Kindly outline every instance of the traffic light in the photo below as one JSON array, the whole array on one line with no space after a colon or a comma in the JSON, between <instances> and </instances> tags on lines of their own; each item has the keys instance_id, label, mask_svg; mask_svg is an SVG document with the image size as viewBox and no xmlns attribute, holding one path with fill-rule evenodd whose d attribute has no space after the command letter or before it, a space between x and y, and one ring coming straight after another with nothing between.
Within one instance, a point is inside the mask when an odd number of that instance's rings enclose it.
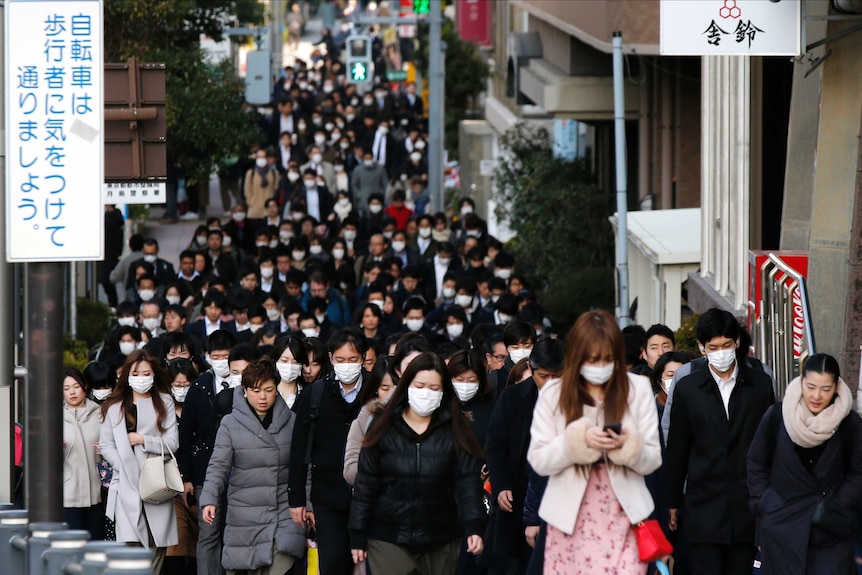
<instances>
[{"instance_id":1,"label":"traffic light","mask_svg":"<svg viewBox=\"0 0 862 575\"><path fill-rule=\"evenodd\" d=\"M346 62L347 72L347 80L351 83L362 83L370 81L373 76L372 47L372 40L370 36L364 35L353 35L348 38L346 43L347 49L347 58Z\"/></svg>"},{"instance_id":2,"label":"traffic light","mask_svg":"<svg viewBox=\"0 0 862 575\"><path fill-rule=\"evenodd\" d=\"M418 15L423 14L430 14L430 0L413 0L413 12Z\"/></svg>"}]
</instances>

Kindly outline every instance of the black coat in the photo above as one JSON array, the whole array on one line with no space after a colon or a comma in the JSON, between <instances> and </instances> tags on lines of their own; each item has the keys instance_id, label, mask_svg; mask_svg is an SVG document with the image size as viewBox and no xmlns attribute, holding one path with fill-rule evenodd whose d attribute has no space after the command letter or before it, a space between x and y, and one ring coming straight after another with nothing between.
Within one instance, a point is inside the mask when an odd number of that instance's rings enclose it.
<instances>
[{"instance_id":1,"label":"black coat","mask_svg":"<svg viewBox=\"0 0 862 575\"><path fill-rule=\"evenodd\" d=\"M305 463L310 423L309 410L315 386L325 386L316 421L311 455L312 477L310 497L314 505L340 510L349 510L351 491L343 476L343 461L349 427L361 409L361 403L358 398L352 403L347 403L341 395L340 386L332 372L310 386L297 398L294 408L297 416L292 442L289 479L289 498L291 507L306 507L306 486L308 467ZM362 381L367 381L368 373L362 372Z\"/></svg>"},{"instance_id":2,"label":"black coat","mask_svg":"<svg viewBox=\"0 0 862 575\"><path fill-rule=\"evenodd\" d=\"M185 482L190 482L195 486L203 486L207 468L214 444L216 431L214 375L210 370L203 373L195 380L190 388L183 407L183 414L179 421L179 447L177 451L177 462Z\"/></svg>"},{"instance_id":3,"label":"black coat","mask_svg":"<svg viewBox=\"0 0 862 575\"><path fill-rule=\"evenodd\" d=\"M783 424L778 427L777 437L769 438L769 422L772 410L781 408L781 404L776 404L764 416L748 454L748 486L751 498L751 505L760 522L760 541L764 575L824 574L855 573L854 546L853 536L842 540L811 526L811 520L817 505L824 493L830 493L830 498L844 508L856 509L862 496L862 420L852 411L840 426L850 426L850 430L841 429L824 444L811 474L804 465ZM852 448L845 448L841 443L846 437L853 438ZM769 452L774 445L774 455Z\"/></svg>"},{"instance_id":4,"label":"black coat","mask_svg":"<svg viewBox=\"0 0 862 575\"><path fill-rule=\"evenodd\" d=\"M694 543L723 545L738 544L755 544L755 519L749 508L746 472L746 456L763 414L775 400L771 380L764 372L740 365L737 381L729 400L729 422L720 393L709 369L707 364L679 381L675 387L667 449L670 508L685 509L687 539Z\"/></svg>"},{"instance_id":5,"label":"black coat","mask_svg":"<svg viewBox=\"0 0 862 575\"><path fill-rule=\"evenodd\" d=\"M524 535L522 521L524 503L528 482L526 454L529 443L533 412L538 396L538 389L532 377L521 383L503 390L499 396L492 414L485 441L486 456L492 490L492 498L495 503L500 492L506 490L512 491L513 500L511 513L495 509L492 515L492 532L486 547L489 554L494 555L511 556L523 547Z\"/></svg>"},{"instance_id":6,"label":"black coat","mask_svg":"<svg viewBox=\"0 0 862 575\"><path fill-rule=\"evenodd\" d=\"M350 518L351 548L365 549L368 538L390 542L417 552L430 551L463 537L482 534L484 526L484 509L482 504L479 460L456 447L452 427L452 415L442 406L434 414L427 430L419 436L402 418L402 407L394 413L391 427L377 445L361 449Z\"/></svg>"}]
</instances>

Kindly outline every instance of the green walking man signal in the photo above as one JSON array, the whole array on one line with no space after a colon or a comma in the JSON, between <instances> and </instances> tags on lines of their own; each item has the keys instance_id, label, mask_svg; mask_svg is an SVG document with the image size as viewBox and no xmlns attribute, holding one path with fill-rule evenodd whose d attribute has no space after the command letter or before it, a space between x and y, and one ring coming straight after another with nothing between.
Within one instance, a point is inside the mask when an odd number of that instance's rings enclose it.
<instances>
[{"instance_id":1,"label":"green walking man signal","mask_svg":"<svg viewBox=\"0 0 862 575\"><path fill-rule=\"evenodd\" d=\"M346 40L347 56L348 83L361 83L368 82L371 78L373 74L372 47L372 37L365 35L352 35Z\"/></svg>"},{"instance_id":2,"label":"green walking man signal","mask_svg":"<svg viewBox=\"0 0 862 575\"><path fill-rule=\"evenodd\" d=\"M430 0L413 0L413 12L416 14L428 14L430 11Z\"/></svg>"}]
</instances>

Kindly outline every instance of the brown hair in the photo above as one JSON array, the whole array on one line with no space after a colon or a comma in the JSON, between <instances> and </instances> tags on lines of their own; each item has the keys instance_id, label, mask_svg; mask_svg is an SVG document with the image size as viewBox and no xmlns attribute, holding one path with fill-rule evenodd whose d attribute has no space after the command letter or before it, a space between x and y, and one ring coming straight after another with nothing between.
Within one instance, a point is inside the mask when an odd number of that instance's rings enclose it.
<instances>
[{"instance_id":1,"label":"brown hair","mask_svg":"<svg viewBox=\"0 0 862 575\"><path fill-rule=\"evenodd\" d=\"M131 410L134 400L133 391L128 383L129 375L133 367L142 362L148 362L153 372L154 384L150 394L153 405L157 415L157 424L160 432L166 432L164 424L167 413L166 405L162 399L161 394L170 394L170 383L167 375L156 358L144 350L135 350L127 356L115 388L101 406L102 419L106 420L108 410L113 404L121 403L120 412L127 422L136 425L136 419Z\"/></svg>"},{"instance_id":2,"label":"brown hair","mask_svg":"<svg viewBox=\"0 0 862 575\"><path fill-rule=\"evenodd\" d=\"M579 419L583 414L583 406L596 404L588 392L587 383L579 373L584 362L595 361L607 355L612 356L615 367L610 379L606 384L603 408L605 422L611 423L620 422L627 407L629 388L628 376L625 367L625 351L622 334L613 316L606 311L598 310L584 313L577 319L568 335L560 398L560 409L565 414L567 423Z\"/></svg>"},{"instance_id":3,"label":"brown hair","mask_svg":"<svg viewBox=\"0 0 862 575\"><path fill-rule=\"evenodd\" d=\"M370 447L381 441L388 432L396 417L400 417L400 413L408 404L408 389L416 375L422 371L435 371L441 376L443 389L443 399L439 410L447 410L451 415L451 425L454 444L457 450L478 458L483 457L483 450L473 432L470 424L462 410L460 400L455 392L445 362L433 353L422 353L411 362L402 375L385 409L374 421L362 446Z\"/></svg>"},{"instance_id":4,"label":"brown hair","mask_svg":"<svg viewBox=\"0 0 862 575\"><path fill-rule=\"evenodd\" d=\"M244 389L258 389L262 383L270 380L277 386L281 380L280 375L275 365L274 361L267 356L264 356L259 359L254 360L249 363L243 371L241 384Z\"/></svg>"}]
</instances>

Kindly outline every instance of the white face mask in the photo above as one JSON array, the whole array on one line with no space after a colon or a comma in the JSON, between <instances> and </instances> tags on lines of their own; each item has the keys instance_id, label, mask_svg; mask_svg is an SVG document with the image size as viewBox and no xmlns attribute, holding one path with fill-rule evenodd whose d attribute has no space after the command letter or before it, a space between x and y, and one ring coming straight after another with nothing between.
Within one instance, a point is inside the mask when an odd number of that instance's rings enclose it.
<instances>
[{"instance_id":1,"label":"white face mask","mask_svg":"<svg viewBox=\"0 0 862 575\"><path fill-rule=\"evenodd\" d=\"M264 326L260 324L249 324L249 329L253 335L255 333Z\"/></svg>"},{"instance_id":2,"label":"white face mask","mask_svg":"<svg viewBox=\"0 0 862 575\"><path fill-rule=\"evenodd\" d=\"M374 214L380 213L384 207L380 204L374 203L376 204L369 204L369 211Z\"/></svg>"},{"instance_id":3,"label":"white face mask","mask_svg":"<svg viewBox=\"0 0 862 575\"><path fill-rule=\"evenodd\" d=\"M408 329L412 332L417 332L421 330L424 324L424 320L418 319L409 319L404 322Z\"/></svg>"},{"instance_id":4,"label":"white face mask","mask_svg":"<svg viewBox=\"0 0 862 575\"><path fill-rule=\"evenodd\" d=\"M444 266L448 266L451 262L451 258L438 256L437 258L439 265Z\"/></svg>"},{"instance_id":5,"label":"white face mask","mask_svg":"<svg viewBox=\"0 0 862 575\"><path fill-rule=\"evenodd\" d=\"M709 364L718 372L726 372L730 370L736 359L736 348L724 349L713 352L707 352L706 354Z\"/></svg>"},{"instance_id":6,"label":"white face mask","mask_svg":"<svg viewBox=\"0 0 862 575\"><path fill-rule=\"evenodd\" d=\"M268 267L260 267L260 273L263 278L267 279L271 278L274 274L274 267L270 267L266 266Z\"/></svg>"},{"instance_id":7,"label":"white face mask","mask_svg":"<svg viewBox=\"0 0 862 575\"><path fill-rule=\"evenodd\" d=\"M152 389L154 382L154 376L150 375L151 376L129 376L128 379L129 386L136 392L142 394L148 393Z\"/></svg>"},{"instance_id":8,"label":"white face mask","mask_svg":"<svg viewBox=\"0 0 862 575\"><path fill-rule=\"evenodd\" d=\"M420 227L418 231L419 236L426 239L430 237L432 233L432 228L428 228Z\"/></svg>"},{"instance_id":9,"label":"white face mask","mask_svg":"<svg viewBox=\"0 0 862 575\"><path fill-rule=\"evenodd\" d=\"M144 318L142 321L143 327L150 331L150 332L154 332L159 326L161 322L161 319L157 317L158 318Z\"/></svg>"},{"instance_id":10,"label":"white face mask","mask_svg":"<svg viewBox=\"0 0 862 575\"><path fill-rule=\"evenodd\" d=\"M422 140L418 140L414 145L416 149L421 150L423 150L424 149L426 145L424 141Z\"/></svg>"},{"instance_id":11,"label":"white face mask","mask_svg":"<svg viewBox=\"0 0 862 575\"><path fill-rule=\"evenodd\" d=\"M393 241L392 244L392 248L394 252L399 253L403 251L406 247L406 242L402 241L398 240L400 241Z\"/></svg>"},{"instance_id":12,"label":"white face mask","mask_svg":"<svg viewBox=\"0 0 862 575\"><path fill-rule=\"evenodd\" d=\"M345 230L343 236L346 242L354 242L357 236L357 232L353 230Z\"/></svg>"},{"instance_id":13,"label":"white face mask","mask_svg":"<svg viewBox=\"0 0 862 575\"><path fill-rule=\"evenodd\" d=\"M280 317L280 310L277 308L273 309L267 309L266 312L267 318L271 321L275 321L279 319Z\"/></svg>"},{"instance_id":14,"label":"white face mask","mask_svg":"<svg viewBox=\"0 0 862 575\"><path fill-rule=\"evenodd\" d=\"M336 377L342 384L353 384L359 377L361 372L362 364L360 363L336 363L332 365Z\"/></svg>"},{"instance_id":15,"label":"white face mask","mask_svg":"<svg viewBox=\"0 0 862 575\"><path fill-rule=\"evenodd\" d=\"M311 159L311 161L315 164L320 164L322 161L322 155L318 153L314 154L312 154ZM321 144L324 142L320 142Z\"/></svg>"},{"instance_id":16,"label":"white face mask","mask_svg":"<svg viewBox=\"0 0 862 575\"><path fill-rule=\"evenodd\" d=\"M240 211L238 212L234 212L232 215L232 219L237 222L241 222L245 220L246 216L245 212Z\"/></svg>"},{"instance_id":17,"label":"white face mask","mask_svg":"<svg viewBox=\"0 0 862 575\"><path fill-rule=\"evenodd\" d=\"M443 391L436 391L426 388L416 388L412 386L408 388L408 403L410 407L418 416L422 417L429 416L440 407L443 397Z\"/></svg>"},{"instance_id":18,"label":"white face mask","mask_svg":"<svg viewBox=\"0 0 862 575\"><path fill-rule=\"evenodd\" d=\"M383 307L385 303L384 300L370 300L369 303L376 305L382 312L383 308Z\"/></svg>"},{"instance_id":19,"label":"white face mask","mask_svg":"<svg viewBox=\"0 0 862 575\"><path fill-rule=\"evenodd\" d=\"M230 247L232 243L232 237L229 235L224 235L222 243L223 247Z\"/></svg>"},{"instance_id":20,"label":"white face mask","mask_svg":"<svg viewBox=\"0 0 862 575\"><path fill-rule=\"evenodd\" d=\"M315 328L304 328L301 330L304 336L308 338L316 338L318 335L318 330Z\"/></svg>"},{"instance_id":21,"label":"white face mask","mask_svg":"<svg viewBox=\"0 0 862 575\"><path fill-rule=\"evenodd\" d=\"M296 172L287 172L287 176L288 180L292 183L295 182L300 178L300 174Z\"/></svg>"},{"instance_id":22,"label":"white face mask","mask_svg":"<svg viewBox=\"0 0 862 575\"><path fill-rule=\"evenodd\" d=\"M105 400L109 396L112 391L111 389L93 389L92 394L95 400L101 402Z\"/></svg>"},{"instance_id":23,"label":"white face mask","mask_svg":"<svg viewBox=\"0 0 862 575\"><path fill-rule=\"evenodd\" d=\"M460 210L461 215L464 216L468 215L472 213L473 213L473 208L468 205L464 205Z\"/></svg>"},{"instance_id":24,"label":"white face mask","mask_svg":"<svg viewBox=\"0 0 862 575\"><path fill-rule=\"evenodd\" d=\"M461 402L464 403L475 397L478 392L479 387L479 383L453 382L453 387Z\"/></svg>"},{"instance_id":25,"label":"white face mask","mask_svg":"<svg viewBox=\"0 0 862 575\"><path fill-rule=\"evenodd\" d=\"M422 157L421 153L417 153L415 152L409 155L412 162L418 163L421 159Z\"/></svg>"},{"instance_id":26,"label":"white face mask","mask_svg":"<svg viewBox=\"0 0 862 575\"><path fill-rule=\"evenodd\" d=\"M203 246L207 244L207 236L205 235L198 235L200 236L196 236L196 242L198 246Z\"/></svg>"},{"instance_id":27,"label":"white face mask","mask_svg":"<svg viewBox=\"0 0 862 575\"><path fill-rule=\"evenodd\" d=\"M131 327L135 326L136 322L135 317L122 317L117 319L118 326L124 326Z\"/></svg>"},{"instance_id":28,"label":"white face mask","mask_svg":"<svg viewBox=\"0 0 862 575\"><path fill-rule=\"evenodd\" d=\"M304 259L306 254L305 255L305 251L293 251L292 254L292 259L295 260L300 261Z\"/></svg>"},{"instance_id":29,"label":"white face mask","mask_svg":"<svg viewBox=\"0 0 862 575\"><path fill-rule=\"evenodd\" d=\"M532 349L521 349L515 349L509 350L509 355L513 362L517 363L523 359L530 357Z\"/></svg>"},{"instance_id":30,"label":"white face mask","mask_svg":"<svg viewBox=\"0 0 862 575\"><path fill-rule=\"evenodd\" d=\"M181 300L180 296L174 296L168 295L170 296L166 296L166 301L167 301L169 305L177 305L179 304Z\"/></svg>"},{"instance_id":31,"label":"white face mask","mask_svg":"<svg viewBox=\"0 0 862 575\"><path fill-rule=\"evenodd\" d=\"M136 349L136 342L120 342L119 345L120 352L124 355L127 356L131 353Z\"/></svg>"},{"instance_id":32,"label":"white face mask","mask_svg":"<svg viewBox=\"0 0 862 575\"><path fill-rule=\"evenodd\" d=\"M670 378L666 379L661 379L661 384L662 390L666 393L668 393L669 387L670 387L673 380L673 378Z\"/></svg>"},{"instance_id":33,"label":"white face mask","mask_svg":"<svg viewBox=\"0 0 862 575\"><path fill-rule=\"evenodd\" d=\"M282 381L290 382L295 380L302 374L302 365L298 364L293 364L278 362L276 366Z\"/></svg>"},{"instance_id":34,"label":"white face mask","mask_svg":"<svg viewBox=\"0 0 862 575\"><path fill-rule=\"evenodd\" d=\"M278 241L277 239L273 239L268 243L269 248L274 249L278 246Z\"/></svg>"},{"instance_id":35,"label":"white face mask","mask_svg":"<svg viewBox=\"0 0 862 575\"><path fill-rule=\"evenodd\" d=\"M311 189L315 187L316 187L316 181L313 179L306 179L305 178L304 183L306 189Z\"/></svg>"},{"instance_id":36,"label":"white face mask","mask_svg":"<svg viewBox=\"0 0 862 575\"><path fill-rule=\"evenodd\" d=\"M150 300L154 297L156 291L148 289L143 289L145 290L139 290L139 295L142 301L146 302Z\"/></svg>"},{"instance_id":37,"label":"white face mask","mask_svg":"<svg viewBox=\"0 0 862 575\"><path fill-rule=\"evenodd\" d=\"M157 260L157 255L153 254L146 254L148 255L144 255L143 259L147 262L150 263L155 263Z\"/></svg>"},{"instance_id":38,"label":"white face mask","mask_svg":"<svg viewBox=\"0 0 862 575\"><path fill-rule=\"evenodd\" d=\"M511 269L495 269L494 272L495 277L502 279L507 280L511 277L512 271Z\"/></svg>"},{"instance_id":39,"label":"white face mask","mask_svg":"<svg viewBox=\"0 0 862 575\"><path fill-rule=\"evenodd\" d=\"M341 260L344 258L345 254L345 250L342 248L336 248L332 250L332 254L333 258L337 260Z\"/></svg>"},{"instance_id":40,"label":"white face mask","mask_svg":"<svg viewBox=\"0 0 862 575\"><path fill-rule=\"evenodd\" d=\"M306 215L302 212L293 212L291 213L291 217L294 221L298 221L302 220L305 216Z\"/></svg>"},{"instance_id":41,"label":"white face mask","mask_svg":"<svg viewBox=\"0 0 862 575\"><path fill-rule=\"evenodd\" d=\"M317 145L323 145L326 141L326 136L324 135L315 135L314 140ZM311 156L314 163L319 163L319 161L314 159L315 157L319 156L319 154L315 154Z\"/></svg>"},{"instance_id":42,"label":"white face mask","mask_svg":"<svg viewBox=\"0 0 862 575\"><path fill-rule=\"evenodd\" d=\"M187 395L190 388L188 387L172 387L171 391L174 398L177 403L184 403Z\"/></svg>"},{"instance_id":43,"label":"white face mask","mask_svg":"<svg viewBox=\"0 0 862 575\"><path fill-rule=\"evenodd\" d=\"M580 375L589 383L596 385L603 385L607 383L613 374L615 367L615 363L609 363L604 365L598 366L582 365L580 369Z\"/></svg>"},{"instance_id":44,"label":"white face mask","mask_svg":"<svg viewBox=\"0 0 862 575\"><path fill-rule=\"evenodd\" d=\"M455 298L455 303L465 309L469 309L472 305L473 297L469 295L457 295Z\"/></svg>"},{"instance_id":45,"label":"white face mask","mask_svg":"<svg viewBox=\"0 0 862 575\"><path fill-rule=\"evenodd\" d=\"M280 231L279 234L279 238L281 242L286 244L287 243L293 238L293 233L289 231Z\"/></svg>"},{"instance_id":46,"label":"white face mask","mask_svg":"<svg viewBox=\"0 0 862 575\"><path fill-rule=\"evenodd\" d=\"M441 291L442 296L446 299L453 299L456 293L455 289L450 287L444 287Z\"/></svg>"},{"instance_id":47,"label":"white face mask","mask_svg":"<svg viewBox=\"0 0 862 575\"><path fill-rule=\"evenodd\" d=\"M315 314L315 318L316 318L319 324L323 324L326 319L326 315L319 315Z\"/></svg>"},{"instance_id":48,"label":"white face mask","mask_svg":"<svg viewBox=\"0 0 862 575\"><path fill-rule=\"evenodd\" d=\"M208 354L206 358L207 363L211 366L215 374L222 378L226 378L230 372L228 359L216 360L212 360Z\"/></svg>"},{"instance_id":49,"label":"white face mask","mask_svg":"<svg viewBox=\"0 0 862 575\"><path fill-rule=\"evenodd\" d=\"M309 252L313 255L318 255L322 253L323 249L321 245L317 244L309 246Z\"/></svg>"},{"instance_id":50,"label":"white face mask","mask_svg":"<svg viewBox=\"0 0 862 575\"><path fill-rule=\"evenodd\" d=\"M447 333L451 339L459 338L463 333L464 329L464 325L459 323L460 324L450 324L446 326Z\"/></svg>"},{"instance_id":51,"label":"white face mask","mask_svg":"<svg viewBox=\"0 0 862 575\"><path fill-rule=\"evenodd\" d=\"M265 158L256 158L255 162L257 167L262 169L266 167L267 165L267 159Z\"/></svg>"},{"instance_id":52,"label":"white face mask","mask_svg":"<svg viewBox=\"0 0 862 575\"><path fill-rule=\"evenodd\" d=\"M240 386L242 382L242 374L232 374L227 377L228 384L231 389L235 388Z\"/></svg>"},{"instance_id":53,"label":"white face mask","mask_svg":"<svg viewBox=\"0 0 862 575\"><path fill-rule=\"evenodd\" d=\"M345 207L349 206L350 202L349 198L340 198L337 202L339 206Z\"/></svg>"}]
</instances>

